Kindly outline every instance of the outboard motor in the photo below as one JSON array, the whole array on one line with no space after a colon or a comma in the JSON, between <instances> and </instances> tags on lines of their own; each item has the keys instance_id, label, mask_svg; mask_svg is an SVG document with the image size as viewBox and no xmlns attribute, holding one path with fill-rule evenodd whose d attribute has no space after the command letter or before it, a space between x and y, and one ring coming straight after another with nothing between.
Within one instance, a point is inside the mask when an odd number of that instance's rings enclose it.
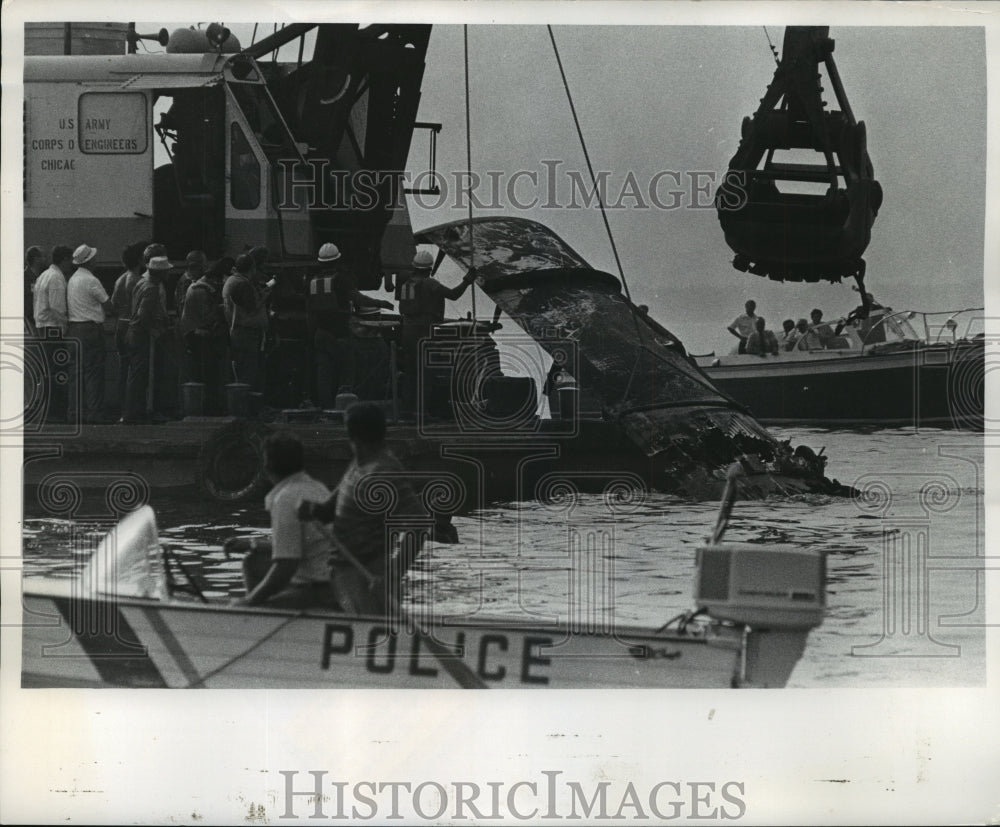
<instances>
[{"instance_id":1,"label":"outboard motor","mask_svg":"<svg viewBox=\"0 0 1000 827\"><path fill-rule=\"evenodd\" d=\"M871 228L883 199L867 150L865 124L855 120L833 59L834 41L828 37L829 27L787 27L785 32L782 55L773 79L754 116L743 120L741 141L716 196L716 206L727 243L735 253L734 268L780 281L839 282L845 275L857 278L863 296L864 252L870 240ZM774 160L777 150L811 150L818 154L818 163L785 163ZM841 111L825 111L819 64L824 63ZM827 185L824 193L783 192L780 185L791 182Z\"/></svg>"}]
</instances>

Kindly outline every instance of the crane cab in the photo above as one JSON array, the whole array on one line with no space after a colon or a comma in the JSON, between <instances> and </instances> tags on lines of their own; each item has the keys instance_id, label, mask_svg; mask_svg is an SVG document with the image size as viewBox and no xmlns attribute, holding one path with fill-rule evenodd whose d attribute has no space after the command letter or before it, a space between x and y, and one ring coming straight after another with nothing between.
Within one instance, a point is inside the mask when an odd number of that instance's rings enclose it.
<instances>
[{"instance_id":1,"label":"crane cab","mask_svg":"<svg viewBox=\"0 0 1000 827\"><path fill-rule=\"evenodd\" d=\"M42 56L25 58L24 206L26 243L47 246L61 243L73 246L85 240L99 247L98 269L120 271L118 256L127 243L153 239L166 244L171 259L181 259L191 249L202 249L211 257L237 254L248 246L263 245L285 257L307 256L313 246L306 205L280 204L282 175L304 160L254 61L249 56L207 53L105 56Z\"/></svg>"}]
</instances>

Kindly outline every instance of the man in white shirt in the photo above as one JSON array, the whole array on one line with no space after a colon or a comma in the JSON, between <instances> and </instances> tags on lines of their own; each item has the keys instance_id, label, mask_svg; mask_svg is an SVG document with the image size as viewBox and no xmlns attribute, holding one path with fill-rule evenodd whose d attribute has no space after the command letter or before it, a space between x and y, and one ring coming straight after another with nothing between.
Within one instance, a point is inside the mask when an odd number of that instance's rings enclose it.
<instances>
[{"instance_id":1,"label":"man in white shirt","mask_svg":"<svg viewBox=\"0 0 1000 827\"><path fill-rule=\"evenodd\" d=\"M750 335L755 331L756 319L755 311L756 309L756 303L752 300L748 300L745 304L745 313L737 317L727 329L732 335L739 339L738 353L742 354L746 353L746 346Z\"/></svg>"},{"instance_id":2,"label":"man in white shirt","mask_svg":"<svg viewBox=\"0 0 1000 827\"><path fill-rule=\"evenodd\" d=\"M248 551L242 563L246 596L234 601L234 605L259 605L286 608L333 608L334 600L330 580L330 560L333 548L329 534L314 523L301 522L297 515L302 501L326 501L331 495L329 489L304 471L304 455L302 443L294 435L278 433L270 435L265 442L264 469L274 486L265 498L265 506L271 516L271 538L236 538L226 543L227 552Z\"/></svg>"},{"instance_id":3,"label":"man in white shirt","mask_svg":"<svg viewBox=\"0 0 1000 827\"><path fill-rule=\"evenodd\" d=\"M73 273L72 249L59 245L53 248L51 265L38 277L33 286L34 303L33 307L36 327L42 337L58 335L48 330L54 328L61 334L65 334L67 327L67 279Z\"/></svg>"},{"instance_id":4,"label":"man in white shirt","mask_svg":"<svg viewBox=\"0 0 1000 827\"><path fill-rule=\"evenodd\" d=\"M111 312L113 305L101 282L85 265L92 261L97 253L97 249L82 243L73 253L72 262L78 267L67 283L68 335L78 341L84 393L75 395L83 404L83 421L90 423L108 422L103 416L105 375L105 346L104 325L106 312Z\"/></svg>"},{"instance_id":5,"label":"man in white shirt","mask_svg":"<svg viewBox=\"0 0 1000 827\"><path fill-rule=\"evenodd\" d=\"M73 271L72 251L69 247L58 245L52 249L51 264L35 281L32 287L34 319L38 337L46 342L41 346L45 360L47 407L46 417L48 422L66 422L68 414L68 382L56 379L61 374L73 375L74 369L74 360L64 361L65 346L60 346L54 341L62 338L67 330L67 279Z\"/></svg>"}]
</instances>

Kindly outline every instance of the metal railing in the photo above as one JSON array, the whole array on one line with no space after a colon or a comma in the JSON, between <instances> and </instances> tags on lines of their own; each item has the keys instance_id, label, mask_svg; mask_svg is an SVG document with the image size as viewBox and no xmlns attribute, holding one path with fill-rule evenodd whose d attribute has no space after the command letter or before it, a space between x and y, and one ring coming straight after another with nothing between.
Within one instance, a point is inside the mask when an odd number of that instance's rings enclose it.
<instances>
[{"instance_id":1,"label":"metal railing","mask_svg":"<svg viewBox=\"0 0 1000 827\"><path fill-rule=\"evenodd\" d=\"M862 348L895 342L906 341L922 342L927 344L954 343L964 340L968 340L984 332L984 307L974 307L957 310L937 311L932 312L907 310L888 313L878 320L862 337ZM878 341L871 341L872 334L880 330L885 334L885 339ZM940 318L944 318L944 322L937 322ZM961 335L958 330L964 326ZM895 335L889 337L890 332Z\"/></svg>"}]
</instances>

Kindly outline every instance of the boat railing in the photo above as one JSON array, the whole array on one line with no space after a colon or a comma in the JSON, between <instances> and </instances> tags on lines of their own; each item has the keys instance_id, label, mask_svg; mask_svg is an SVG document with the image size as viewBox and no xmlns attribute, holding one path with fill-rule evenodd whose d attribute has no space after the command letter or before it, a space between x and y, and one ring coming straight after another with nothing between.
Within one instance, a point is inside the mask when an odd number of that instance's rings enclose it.
<instances>
[{"instance_id":1,"label":"boat railing","mask_svg":"<svg viewBox=\"0 0 1000 827\"><path fill-rule=\"evenodd\" d=\"M954 344L962 340L969 340L982 333L984 321L982 306L949 311L926 311L904 310L885 314L862 335L862 348L866 349L886 344L887 341L911 341L929 344Z\"/></svg>"}]
</instances>

